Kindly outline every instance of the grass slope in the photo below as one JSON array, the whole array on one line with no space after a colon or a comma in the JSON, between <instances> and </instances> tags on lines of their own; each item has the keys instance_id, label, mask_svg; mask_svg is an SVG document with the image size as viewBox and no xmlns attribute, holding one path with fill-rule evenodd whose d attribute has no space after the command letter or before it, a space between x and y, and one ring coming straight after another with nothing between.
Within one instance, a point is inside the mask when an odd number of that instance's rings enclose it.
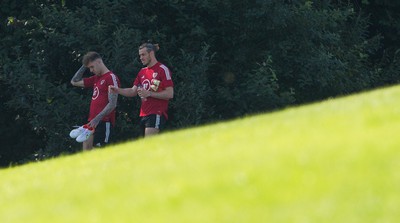
<instances>
[{"instance_id":1,"label":"grass slope","mask_svg":"<svg viewBox=\"0 0 400 223\"><path fill-rule=\"evenodd\" d=\"M0 222L141 222L230 222L381 222L396 222L400 217L398 210L400 206L400 141L398 137L400 118L400 87L392 87L366 93L285 110L278 112L164 134L153 138L114 146L110 148L7 169L0 170Z\"/></svg>"}]
</instances>

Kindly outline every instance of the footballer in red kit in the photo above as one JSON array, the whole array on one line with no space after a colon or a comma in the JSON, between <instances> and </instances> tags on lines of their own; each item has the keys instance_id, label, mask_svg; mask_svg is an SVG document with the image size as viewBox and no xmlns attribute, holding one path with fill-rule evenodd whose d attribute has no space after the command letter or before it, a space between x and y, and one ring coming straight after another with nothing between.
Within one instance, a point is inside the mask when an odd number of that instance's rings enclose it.
<instances>
[{"instance_id":1,"label":"footballer in red kit","mask_svg":"<svg viewBox=\"0 0 400 223\"><path fill-rule=\"evenodd\" d=\"M156 59L155 52L159 50L159 45L147 42L139 46L139 54L140 60L145 67L141 69L135 79L131 88L121 88L110 86L110 92L116 93L128 97L140 96L141 100L140 117L140 125L145 137L151 136L159 133L163 129L168 117L168 105L174 94L173 83L170 70Z\"/></svg>"},{"instance_id":2,"label":"footballer in red kit","mask_svg":"<svg viewBox=\"0 0 400 223\"><path fill-rule=\"evenodd\" d=\"M173 87L173 83L170 70L164 65L158 62L154 66L142 68L138 74L133 84L135 86L142 86L144 90L155 92L159 92L164 90L168 87ZM169 101L167 100L160 99L149 97L145 100L142 100L142 104L140 110L140 117L148 116L152 114L163 115L168 120L168 105Z\"/></svg>"},{"instance_id":3,"label":"footballer in red kit","mask_svg":"<svg viewBox=\"0 0 400 223\"><path fill-rule=\"evenodd\" d=\"M108 86L112 85L113 86L120 86L119 80L117 76L110 71L100 76L95 75L88 78L83 78L84 86L86 88L93 88L93 92L92 99L90 106L90 108L88 120L89 122L93 119L105 108L108 103ZM113 125L115 125L115 108L110 113L105 116L100 120L104 122L109 122Z\"/></svg>"},{"instance_id":4,"label":"footballer in red kit","mask_svg":"<svg viewBox=\"0 0 400 223\"><path fill-rule=\"evenodd\" d=\"M83 150L89 150L93 148L93 146L101 147L109 143L115 121L115 111L117 104L118 94L109 92L109 86L118 87L121 85L118 77L106 67L100 55L96 52L89 52L83 56L82 61L83 65L75 74L71 80L73 86L85 88L92 88L93 90L92 98L89 112L88 123L70 132L70 136L74 138L77 134L74 133L81 133L76 138L76 142L83 142ZM93 76L87 78L83 78L83 75L88 68L93 75Z\"/></svg>"}]
</instances>

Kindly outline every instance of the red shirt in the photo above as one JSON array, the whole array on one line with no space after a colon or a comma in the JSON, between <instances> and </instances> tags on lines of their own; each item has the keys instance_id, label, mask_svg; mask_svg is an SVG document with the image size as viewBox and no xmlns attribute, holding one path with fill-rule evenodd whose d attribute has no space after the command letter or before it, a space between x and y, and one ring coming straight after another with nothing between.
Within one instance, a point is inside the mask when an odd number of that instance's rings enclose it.
<instances>
[{"instance_id":1,"label":"red shirt","mask_svg":"<svg viewBox=\"0 0 400 223\"><path fill-rule=\"evenodd\" d=\"M111 85L120 87L120 82L118 77L110 71L100 76L95 75L88 78L83 79L85 89L86 88L93 88L93 92L88 121L90 121L98 115L106 106L109 103L108 98L108 86ZM106 115L101 120L105 122L110 122L115 126L115 108L112 112Z\"/></svg>"},{"instance_id":2,"label":"red shirt","mask_svg":"<svg viewBox=\"0 0 400 223\"><path fill-rule=\"evenodd\" d=\"M155 66L142 68L139 72L133 84L135 86L141 85L145 90L149 90L155 92L159 92L164 90L168 87L173 87L173 83L170 70L164 65L158 62L154 65ZM142 100L140 111L140 117L147 116L151 114L164 115L165 118L168 119L168 115L167 113L169 100L158 99L149 96L146 100Z\"/></svg>"}]
</instances>

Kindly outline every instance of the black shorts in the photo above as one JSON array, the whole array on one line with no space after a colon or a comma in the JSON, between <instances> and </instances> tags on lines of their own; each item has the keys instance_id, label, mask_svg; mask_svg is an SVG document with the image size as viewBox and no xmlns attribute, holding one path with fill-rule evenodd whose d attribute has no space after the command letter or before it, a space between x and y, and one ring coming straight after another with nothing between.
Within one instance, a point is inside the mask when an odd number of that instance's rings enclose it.
<instances>
[{"instance_id":1,"label":"black shorts","mask_svg":"<svg viewBox=\"0 0 400 223\"><path fill-rule=\"evenodd\" d=\"M110 142L110 138L112 134L113 130L113 127L111 123L110 122L106 122L100 121L95 130L93 144L96 147L100 147L104 146Z\"/></svg>"},{"instance_id":2,"label":"black shorts","mask_svg":"<svg viewBox=\"0 0 400 223\"><path fill-rule=\"evenodd\" d=\"M147 116L142 117L141 116L140 125L143 130L146 128L155 128L160 130L164 129L166 122L165 116L161 115L152 114Z\"/></svg>"}]
</instances>

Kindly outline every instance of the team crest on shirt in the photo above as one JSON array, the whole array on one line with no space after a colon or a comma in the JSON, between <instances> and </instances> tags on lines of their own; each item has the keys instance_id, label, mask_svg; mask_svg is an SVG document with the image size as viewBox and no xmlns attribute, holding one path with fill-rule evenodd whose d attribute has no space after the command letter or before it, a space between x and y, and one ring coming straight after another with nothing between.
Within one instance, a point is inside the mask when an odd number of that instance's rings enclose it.
<instances>
[{"instance_id":1,"label":"team crest on shirt","mask_svg":"<svg viewBox=\"0 0 400 223\"><path fill-rule=\"evenodd\" d=\"M105 81L106 80L102 80L100 84L101 85L103 85Z\"/></svg>"},{"instance_id":2,"label":"team crest on shirt","mask_svg":"<svg viewBox=\"0 0 400 223\"><path fill-rule=\"evenodd\" d=\"M155 78L159 75L157 74L159 73L155 72L152 74L153 78Z\"/></svg>"}]
</instances>

